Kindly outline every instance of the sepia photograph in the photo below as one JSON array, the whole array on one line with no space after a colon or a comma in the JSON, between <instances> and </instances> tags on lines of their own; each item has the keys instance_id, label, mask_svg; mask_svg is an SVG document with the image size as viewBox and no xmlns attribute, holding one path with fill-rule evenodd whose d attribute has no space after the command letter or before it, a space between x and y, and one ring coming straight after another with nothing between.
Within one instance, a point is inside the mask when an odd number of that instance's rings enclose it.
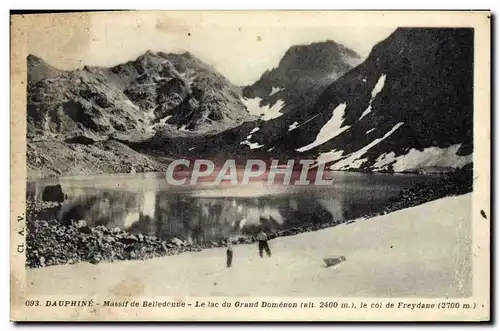
<instances>
[{"instance_id":1,"label":"sepia photograph","mask_svg":"<svg viewBox=\"0 0 500 331\"><path fill-rule=\"evenodd\" d=\"M125 11L12 15L12 93L20 93L12 102L13 158L12 177L19 185L11 194L17 204L12 213L12 250L11 315L20 320L268 320L278 319L357 320L373 319L489 320L489 150L490 146L489 63L489 12L426 12Z\"/></svg>"}]
</instances>

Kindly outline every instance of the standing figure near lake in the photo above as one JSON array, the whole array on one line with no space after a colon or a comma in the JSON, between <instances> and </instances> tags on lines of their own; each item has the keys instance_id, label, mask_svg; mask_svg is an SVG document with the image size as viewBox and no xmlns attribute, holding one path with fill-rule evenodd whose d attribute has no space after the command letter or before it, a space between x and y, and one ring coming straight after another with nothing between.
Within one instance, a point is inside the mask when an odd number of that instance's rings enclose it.
<instances>
[{"instance_id":1,"label":"standing figure near lake","mask_svg":"<svg viewBox=\"0 0 500 331\"><path fill-rule=\"evenodd\" d=\"M230 239L227 240L226 260L227 268L230 268L232 264L233 252L232 244Z\"/></svg>"},{"instance_id":2,"label":"standing figure near lake","mask_svg":"<svg viewBox=\"0 0 500 331\"><path fill-rule=\"evenodd\" d=\"M268 243L268 239L266 233L265 234L264 230L261 230L257 236L259 253L260 257L263 258L263 250L265 250L267 255L270 257L271 257L271 252Z\"/></svg>"}]
</instances>

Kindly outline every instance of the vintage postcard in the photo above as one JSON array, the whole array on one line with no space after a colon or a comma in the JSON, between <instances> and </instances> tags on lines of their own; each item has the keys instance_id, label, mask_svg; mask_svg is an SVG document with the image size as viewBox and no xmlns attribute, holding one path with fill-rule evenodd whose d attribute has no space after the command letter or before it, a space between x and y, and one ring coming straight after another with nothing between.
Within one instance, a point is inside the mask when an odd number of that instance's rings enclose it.
<instances>
[{"instance_id":1,"label":"vintage postcard","mask_svg":"<svg viewBox=\"0 0 500 331\"><path fill-rule=\"evenodd\" d=\"M490 17L489 11L121 11L11 15L11 321L488 321L490 317Z\"/></svg>"}]
</instances>

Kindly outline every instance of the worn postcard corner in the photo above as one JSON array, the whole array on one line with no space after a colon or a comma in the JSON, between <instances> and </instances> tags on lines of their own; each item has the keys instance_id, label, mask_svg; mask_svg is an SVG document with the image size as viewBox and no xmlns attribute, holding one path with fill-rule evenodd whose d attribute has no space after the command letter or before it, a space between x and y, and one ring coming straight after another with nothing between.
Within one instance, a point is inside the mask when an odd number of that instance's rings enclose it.
<instances>
[{"instance_id":1,"label":"worn postcard corner","mask_svg":"<svg viewBox=\"0 0 500 331\"><path fill-rule=\"evenodd\" d=\"M490 11L126 11L11 15L11 221L10 306L13 321L490 321Z\"/></svg>"}]
</instances>

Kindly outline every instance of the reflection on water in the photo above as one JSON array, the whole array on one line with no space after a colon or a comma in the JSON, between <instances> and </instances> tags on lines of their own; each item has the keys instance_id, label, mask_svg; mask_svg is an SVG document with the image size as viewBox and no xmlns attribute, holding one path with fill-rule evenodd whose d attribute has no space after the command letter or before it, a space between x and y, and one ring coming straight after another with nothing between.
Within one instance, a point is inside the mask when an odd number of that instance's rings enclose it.
<instances>
[{"instance_id":1,"label":"reflection on water","mask_svg":"<svg viewBox=\"0 0 500 331\"><path fill-rule=\"evenodd\" d=\"M371 174L332 172L333 185L319 189L310 187L297 190L292 188L268 187L259 183L253 183L243 187L233 187L229 190L207 189L184 191L176 191L164 186L162 174L119 175L78 178L62 178L51 181L40 181L28 183L28 195L40 197L44 187L49 184L60 183L69 199L63 206L60 218L79 220L84 218L90 226L104 225L110 228L118 227L132 232L158 236L166 239L175 237L194 243L219 240L232 236L255 234L262 226L270 230L277 231L313 223L321 223L351 219L375 212L390 199L398 195L401 190L423 182L431 182L437 180L438 176Z\"/></svg>"}]
</instances>

